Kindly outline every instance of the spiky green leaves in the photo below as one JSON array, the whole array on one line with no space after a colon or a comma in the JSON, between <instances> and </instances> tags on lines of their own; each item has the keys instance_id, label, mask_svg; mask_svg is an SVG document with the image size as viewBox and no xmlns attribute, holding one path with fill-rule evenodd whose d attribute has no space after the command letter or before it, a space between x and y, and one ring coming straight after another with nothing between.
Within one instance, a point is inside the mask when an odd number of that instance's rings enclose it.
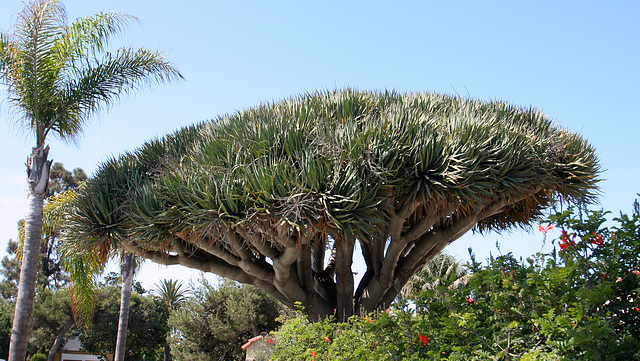
<instances>
[{"instance_id":1,"label":"spiky green leaves","mask_svg":"<svg viewBox=\"0 0 640 361\"><path fill-rule=\"evenodd\" d=\"M111 162L102 169L80 197L73 227L93 225L96 230L116 229L148 247L163 247L167 239L174 237L222 239L226 231L239 228L268 230L281 223L294 230L334 228L353 235L364 241L385 226L394 213L404 206L420 210L414 216L461 217L496 203L507 205L501 213L480 221L479 228L501 228L532 221L554 196L576 199L590 199L596 189L598 162L592 148L577 135L552 126L551 121L535 110L517 108L501 102L483 102L429 93L414 94L344 91L310 94L244 111L177 132L162 140L150 142L133 154ZM106 207L92 215L87 210ZM95 236L100 232L87 232Z\"/></svg>"}]
</instances>

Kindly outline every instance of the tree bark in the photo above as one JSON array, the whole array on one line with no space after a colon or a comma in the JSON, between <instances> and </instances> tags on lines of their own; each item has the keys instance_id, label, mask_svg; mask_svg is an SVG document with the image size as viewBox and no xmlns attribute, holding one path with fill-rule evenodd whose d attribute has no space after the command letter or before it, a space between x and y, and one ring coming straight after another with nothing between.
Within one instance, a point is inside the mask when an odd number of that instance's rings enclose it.
<instances>
[{"instance_id":1,"label":"tree bark","mask_svg":"<svg viewBox=\"0 0 640 361\"><path fill-rule=\"evenodd\" d=\"M169 344L165 344L164 349L163 360L166 361L170 361L170 346Z\"/></svg>"},{"instance_id":2,"label":"tree bark","mask_svg":"<svg viewBox=\"0 0 640 361\"><path fill-rule=\"evenodd\" d=\"M23 361L26 355L29 332L29 322L33 307L39 262L39 253L42 234L43 212L43 204L48 184L49 172L51 163L48 159L49 147L42 146L32 149L32 153L27 159L27 209L25 217L25 234L20 274L9 353L8 361Z\"/></svg>"},{"instance_id":3,"label":"tree bark","mask_svg":"<svg viewBox=\"0 0 640 361\"><path fill-rule=\"evenodd\" d=\"M121 302L118 327L115 354L115 361L124 361L126 348L126 340L128 324L128 320L132 288L133 277L135 265L135 258L133 254L126 254L123 261L122 270L122 281Z\"/></svg>"},{"instance_id":4,"label":"tree bark","mask_svg":"<svg viewBox=\"0 0 640 361\"><path fill-rule=\"evenodd\" d=\"M62 344L64 340L64 337L69 330L73 324L73 319L70 319L63 327L58 334L56 339L54 343L49 351L47 359L49 361L54 361L55 355L58 350Z\"/></svg>"}]
</instances>

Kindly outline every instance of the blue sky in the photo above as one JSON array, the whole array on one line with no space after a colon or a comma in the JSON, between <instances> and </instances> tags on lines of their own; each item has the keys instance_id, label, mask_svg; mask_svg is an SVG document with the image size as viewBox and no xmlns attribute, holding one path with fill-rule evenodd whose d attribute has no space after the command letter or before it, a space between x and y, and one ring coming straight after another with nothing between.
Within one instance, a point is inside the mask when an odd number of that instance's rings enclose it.
<instances>
[{"instance_id":1,"label":"blue sky","mask_svg":"<svg viewBox=\"0 0 640 361\"><path fill-rule=\"evenodd\" d=\"M266 102L310 91L350 87L366 90L431 91L487 100L502 99L516 105L538 107L563 127L579 132L596 147L603 169L599 207L627 212L640 190L637 140L640 133L640 69L640 2L634 1L315 1L170 1L124 0L94 1L64 0L70 20L102 11L127 12L142 20L112 44L120 46L144 46L166 52L187 79L183 82L158 86L122 99L109 110L91 119L77 144L65 144L50 138L50 157L69 168L80 167L92 174L102 161L184 126ZM17 236L16 223L24 215L26 200L24 163L34 141L7 114L5 101L0 104L0 151L3 171L0 175L0 256L4 253L6 241ZM470 245L481 259L495 251L495 241L500 240L502 251L526 256L540 249L541 235L518 230L506 236L466 236L450 246L449 252L465 260ZM19 0L0 1L0 29L6 32L24 3ZM149 274L144 279L147 286L160 278L189 277L190 272L154 266L145 267Z\"/></svg>"}]
</instances>

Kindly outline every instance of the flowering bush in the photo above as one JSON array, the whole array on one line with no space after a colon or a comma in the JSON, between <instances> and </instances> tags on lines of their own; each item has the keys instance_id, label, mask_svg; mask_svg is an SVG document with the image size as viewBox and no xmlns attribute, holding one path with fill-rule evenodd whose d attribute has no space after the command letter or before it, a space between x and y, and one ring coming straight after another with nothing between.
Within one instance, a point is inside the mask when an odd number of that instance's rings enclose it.
<instances>
[{"instance_id":1,"label":"flowering bush","mask_svg":"<svg viewBox=\"0 0 640 361\"><path fill-rule=\"evenodd\" d=\"M343 324L330 319L312 323L300 312L286 319L278 332L272 360L422 360L426 359L459 360L559 360L640 360L640 207L636 201L631 217L623 214L613 220L617 224L605 228L606 212L598 211L577 212L573 209L550 216L548 225L539 228L545 238L554 227L560 229L560 238L553 241L554 249L548 253L539 253L523 261L508 254L490 259L487 265L476 262L472 255L470 267L472 274L466 284L450 279L437 282L438 286L412 293L409 297L398 301L391 310L361 317L353 317Z\"/></svg>"}]
</instances>

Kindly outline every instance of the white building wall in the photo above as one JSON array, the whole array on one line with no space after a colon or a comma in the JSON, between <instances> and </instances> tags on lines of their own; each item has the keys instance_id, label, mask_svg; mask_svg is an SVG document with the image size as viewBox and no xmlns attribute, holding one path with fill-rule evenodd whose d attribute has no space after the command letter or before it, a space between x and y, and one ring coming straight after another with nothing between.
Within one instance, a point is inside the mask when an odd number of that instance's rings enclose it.
<instances>
[{"instance_id":1,"label":"white building wall","mask_svg":"<svg viewBox=\"0 0 640 361\"><path fill-rule=\"evenodd\" d=\"M99 361L101 360L97 357L99 356L91 355L84 355L68 353L62 353L61 361Z\"/></svg>"}]
</instances>

